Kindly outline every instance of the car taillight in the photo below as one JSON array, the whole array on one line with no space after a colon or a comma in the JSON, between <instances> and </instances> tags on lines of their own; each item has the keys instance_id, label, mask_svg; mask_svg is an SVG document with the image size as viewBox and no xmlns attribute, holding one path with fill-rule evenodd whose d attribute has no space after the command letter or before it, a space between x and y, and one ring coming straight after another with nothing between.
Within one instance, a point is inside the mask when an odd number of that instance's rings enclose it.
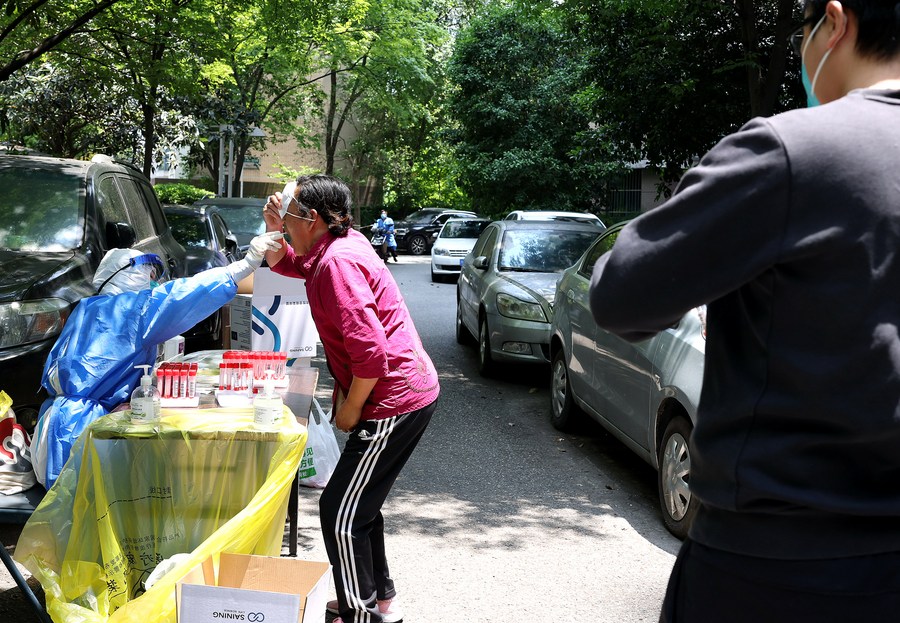
<instances>
[{"instance_id":1,"label":"car taillight","mask_svg":"<svg viewBox=\"0 0 900 623\"><path fill-rule=\"evenodd\" d=\"M34 300L0 304L0 348L9 348L54 338L59 335L71 310L70 302L61 299L52 298L48 299Z\"/></svg>"}]
</instances>

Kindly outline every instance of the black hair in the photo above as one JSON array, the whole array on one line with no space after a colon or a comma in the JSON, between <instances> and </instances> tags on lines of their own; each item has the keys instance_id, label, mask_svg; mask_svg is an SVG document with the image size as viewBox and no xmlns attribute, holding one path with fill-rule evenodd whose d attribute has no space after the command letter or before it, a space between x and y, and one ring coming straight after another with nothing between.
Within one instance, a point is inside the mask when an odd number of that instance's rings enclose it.
<instances>
[{"instance_id":1,"label":"black hair","mask_svg":"<svg viewBox=\"0 0 900 623\"><path fill-rule=\"evenodd\" d=\"M314 208L328 226L329 232L335 236L343 236L352 228L353 222L351 210L352 206L351 194L347 185L339 179L329 175L318 174L300 176L296 179L299 190L298 200L301 207L308 211Z\"/></svg>"},{"instance_id":2,"label":"black hair","mask_svg":"<svg viewBox=\"0 0 900 623\"><path fill-rule=\"evenodd\" d=\"M856 48L860 54L878 59L887 60L897 57L900 52L900 0L841 0L842 6L855 14L859 25ZM824 14L829 0L804 0L804 14L809 10L809 15L818 21Z\"/></svg>"}]
</instances>

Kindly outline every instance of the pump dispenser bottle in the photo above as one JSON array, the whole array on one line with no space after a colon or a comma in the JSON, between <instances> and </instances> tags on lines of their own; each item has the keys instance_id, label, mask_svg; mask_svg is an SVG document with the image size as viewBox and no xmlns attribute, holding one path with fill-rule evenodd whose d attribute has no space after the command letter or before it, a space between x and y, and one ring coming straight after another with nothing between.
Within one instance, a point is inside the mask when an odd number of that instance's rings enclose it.
<instances>
[{"instance_id":1,"label":"pump dispenser bottle","mask_svg":"<svg viewBox=\"0 0 900 623\"><path fill-rule=\"evenodd\" d=\"M254 406L254 426L259 429L264 430L271 430L275 429L283 413L283 402L280 396L275 393L275 383L272 370L266 370L266 377L263 384L263 392L255 397L253 404Z\"/></svg>"},{"instance_id":2,"label":"pump dispenser bottle","mask_svg":"<svg viewBox=\"0 0 900 623\"><path fill-rule=\"evenodd\" d=\"M144 368L144 374L140 380L140 386L135 389L132 393L130 403L132 416L131 421L137 423L149 423L158 421L160 414L160 393L157 388L151 384L152 378L149 372L151 365L139 365L134 368Z\"/></svg>"}]
</instances>

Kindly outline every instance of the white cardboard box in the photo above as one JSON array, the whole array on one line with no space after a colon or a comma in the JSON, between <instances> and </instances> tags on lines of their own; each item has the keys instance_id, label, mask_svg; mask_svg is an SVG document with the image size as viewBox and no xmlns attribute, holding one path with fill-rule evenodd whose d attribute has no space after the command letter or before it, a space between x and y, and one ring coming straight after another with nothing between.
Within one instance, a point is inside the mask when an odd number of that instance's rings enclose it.
<instances>
[{"instance_id":1,"label":"white cardboard box","mask_svg":"<svg viewBox=\"0 0 900 623\"><path fill-rule=\"evenodd\" d=\"M311 316L306 290L306 280L281 276L266 268L260 268L255 272L252 299L252 319L250 337L252 350L286 352L289 360L315 357L318 334Z\"/></svg>"},{"instance_id":2,"label":"white cardboard box","mask_svg":"<svg viewBox=\"0 0 900 623\"><path fill-rule=\"evenodd\" d=\"M211 557L191 570L176 585L176 609L178 623L220 623L224 621L256 621L268 623L324 623L330 578L331 566L328 562L306 561L288 558L222 553L217 575Z\"/></svg>"}]
</instances>

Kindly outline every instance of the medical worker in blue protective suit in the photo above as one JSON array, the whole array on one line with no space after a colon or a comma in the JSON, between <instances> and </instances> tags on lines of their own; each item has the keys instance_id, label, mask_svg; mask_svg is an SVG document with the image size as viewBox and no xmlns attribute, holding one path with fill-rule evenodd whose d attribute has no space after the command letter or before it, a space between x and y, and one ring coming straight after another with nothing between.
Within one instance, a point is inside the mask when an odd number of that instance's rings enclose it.
<instances>
[{"instance_id":1,"label":"medical worker in blue protective suit","mask_svg":"<svg viewBox=\"0 0 900 623\"><path fill-rule=\"evenodd\" d=\"M384 235L384 240L381 251L381 255L386 264L390 254L393 258L395 263L398 263L397 254L397 244L395 236L395 225L393 220L388 215L386 211L382 210L380 217L376 223L375 227L375 231Z\"/></svg>"},{"instance_id":2,"label":"medical worker in blue protective suit","mask_svg":"<svg viewBox=\"0 0 900 623\"><path fill-rule=\"evenodd\" d=\"M31 448L37 480L50 489L68 458L72 445L87 425L129 399L143 372L134 366L155 364L158 345L192 327L232 299L237 292L237 283L260 266L266 250L280 250L279 233L271 232L253 239L244 259L188 277L157 285L154 281L162 272L162 264L157 256L130 249L113 249L104 256L93 279L98 295L84 299L77 305L50 353L44 368L42 384L50 395L43 405Z\"/></svg>"}]
</instances>

